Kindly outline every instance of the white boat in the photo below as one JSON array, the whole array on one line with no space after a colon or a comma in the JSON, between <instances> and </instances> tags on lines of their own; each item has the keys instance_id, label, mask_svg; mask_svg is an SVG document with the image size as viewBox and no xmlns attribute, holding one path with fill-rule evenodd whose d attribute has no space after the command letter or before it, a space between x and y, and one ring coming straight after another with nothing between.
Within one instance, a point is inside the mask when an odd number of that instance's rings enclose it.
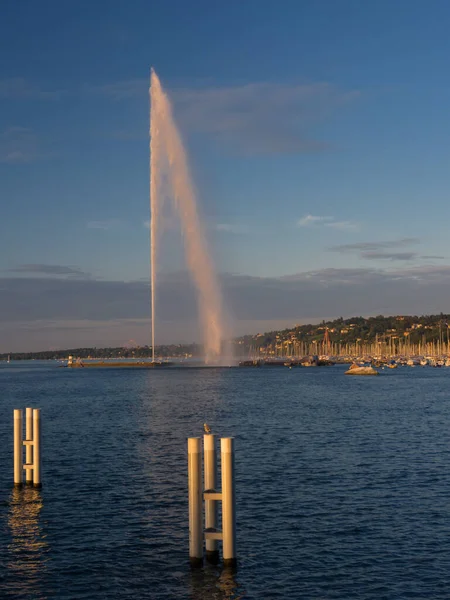
<instances>
[{"instance_id":1,"label":"white boat","mask_svg":"<svg viewBox=\"0 0 450 600\"><path fill-rule=\"evenodd\" d=\"M420 364L418 360L410 358L410 359L406 360L408 361L406 362L407 366L414 367L419 365Z\"/></svg>"}]
</instances>

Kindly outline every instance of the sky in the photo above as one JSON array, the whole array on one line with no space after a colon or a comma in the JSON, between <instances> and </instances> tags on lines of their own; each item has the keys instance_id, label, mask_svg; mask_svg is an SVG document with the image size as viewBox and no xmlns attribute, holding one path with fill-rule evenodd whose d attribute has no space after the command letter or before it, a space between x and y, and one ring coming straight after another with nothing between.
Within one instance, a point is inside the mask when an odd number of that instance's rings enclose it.
<instances>
[{"instance_id":1,"label":"sky","mask_svg":"<svg viewBox=\"0 0 450 600\"><path fill-rule=\"evenodd\" d=\"M53 0L3 0L0 15L0 352L150 343L149 236L149 74L153 66L172 101L176 120L186 147L210 250L216 263L229 318L230 336L341 316L450 312L450 259L448 190L450 147L450 82L448 74L450 4L445 0L301 0L254 0L221 2L208 0L142 0L70 3ZM171 221L164 232L157 301L158 342L187 342L199 340L195 291L186 270L179 231Z\"/></svg>"}]
</instances>

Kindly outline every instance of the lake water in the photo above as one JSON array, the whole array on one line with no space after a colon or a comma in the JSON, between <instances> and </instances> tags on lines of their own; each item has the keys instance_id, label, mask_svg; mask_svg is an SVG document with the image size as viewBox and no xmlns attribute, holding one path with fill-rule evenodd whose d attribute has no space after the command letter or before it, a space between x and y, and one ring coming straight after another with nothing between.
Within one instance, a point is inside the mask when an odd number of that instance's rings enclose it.
<instances>
[{"instance_id":1,"label":"lake water","mask_svg":"<svg viewBox=\"0 0 450 600\"><path fill-rule=\"evenodd\" d=\"M57 368L56 363L0 363L0 597L19 599L101 599L131 598L213 600L218 599L449 599L450 590L450 369L404 368L382 373L382 377L345 377L343 367L317 368L109 370ZM221 436L235 435L238 569L234 572L211 566L191 571L188 556L187 456L186 437L200 435L205 420ZM43 490L12 490L12 408L41 407L43 438Z\"/></svg>"}]
</instances>

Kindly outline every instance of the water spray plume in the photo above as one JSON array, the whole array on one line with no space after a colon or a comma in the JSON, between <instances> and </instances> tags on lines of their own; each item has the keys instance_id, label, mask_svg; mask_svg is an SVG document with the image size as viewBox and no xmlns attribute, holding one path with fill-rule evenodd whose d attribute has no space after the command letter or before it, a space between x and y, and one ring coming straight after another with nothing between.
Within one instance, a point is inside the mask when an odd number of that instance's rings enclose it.
<instances>
[{"instance_id":1,"label":"water spray plume","mask_svg":"<svg viewBox=\"0 0 450 600\"><path fill-rule=\"evenodd\" d=\"M224 338L223 312L222 299L216 271L207 245L205 236L198 212L196 195L190 174L185 150L174 120L170 101L163 89L156 73L153 68L151 72L150 91L150 196L151 219L150 224L151 246L151 311L152 333L152 360L155 361L155 323L157 271L160 236L162 225L162 205L166 195L171 197L175 210L179 216L184 239L186 263L196 284L206 362L218 362L222 352L222 342Z\"/></svg>"}]
</instances>

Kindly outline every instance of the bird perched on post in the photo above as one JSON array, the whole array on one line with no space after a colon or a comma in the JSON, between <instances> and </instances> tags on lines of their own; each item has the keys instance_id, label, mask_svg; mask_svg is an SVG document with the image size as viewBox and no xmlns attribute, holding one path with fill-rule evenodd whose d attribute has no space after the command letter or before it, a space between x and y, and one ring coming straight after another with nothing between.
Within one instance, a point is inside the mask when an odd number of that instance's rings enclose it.
<instances>
[{"instance_id":1,"label":"bird perched on post","mask_svg":"<svg viewBox=\"0 0 450 600\"><path fill-rule=\"evenodd\" d=\"M206 434L210 434L211 433L211 429L207 423L204 423L203 425L204 431Z\"/></svg>"}]
</instances>

